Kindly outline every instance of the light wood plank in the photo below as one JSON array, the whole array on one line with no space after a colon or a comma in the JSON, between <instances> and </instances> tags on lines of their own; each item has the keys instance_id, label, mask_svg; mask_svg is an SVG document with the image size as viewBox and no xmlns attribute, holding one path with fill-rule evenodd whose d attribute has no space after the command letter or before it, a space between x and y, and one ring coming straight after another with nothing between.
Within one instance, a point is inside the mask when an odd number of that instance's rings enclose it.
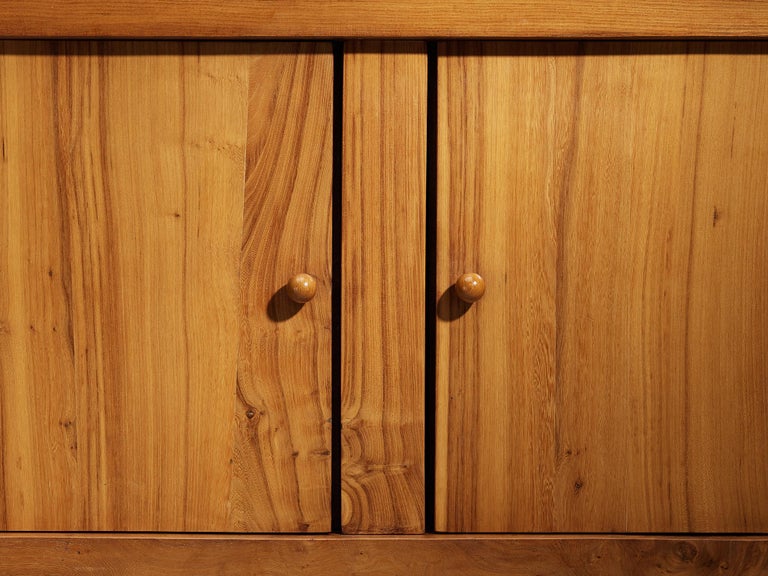
<instances>
[{"instance_id":1,"label":"light wood plank","mask_svg":"<svg viewBox=\"0 0 768 576\"><path fill-rule=\"evenodd\" d=\"M303 38L460 37L472 38L537 37L704 37L768 37L768 2L761 0L730 2L719 0L688 0L681 2L666 0L495 0L335 0L327 3L314 0L225 0L66 0L0 0L0 36L73 37L263 37Z\"/></svg>"},{"instance_id":2,"label":"light wood plank","mask_svg":"<svg viewBox=\"0 0 768 576\"><path fill-rule=\"evenodd\" d=\"M213 574L223 576L291 574L324 575L335 573L377 575L395 574L476 576L491 575L526 576L533 574L567 574L575 576L643 576L653 573L688 575L731 573L743 576L762 575L768 571L768 539L751 537L731 538L585 537L443 536L374 537L319 536L315 537L237 537L70 535L0 536L0 571L11 576L68 576L72 574L117 575L129 573L135 576Z\"/></svg>"},{"instance_id":3,"label":"light wood plank","mask_svg":"<svg viewBox=\"0 0 768 576\"><path fill-rule=\"evenodd\" d=\"M691 204L691 240L689 244L686 358L687 392L685 421L691 440L687 443L688 507L692 526L717 531L724 523L728 530L768 531L768 317L768 108L768 43L753 45L755 55L729 56L729 43L711 44L702 74L704 85L700 113L694 194ZM726 517L725 523L715 519Z\"/></svg>"},{"instance_id":4,"label":"light wood plank","mask_svg":"<svg viewBox=\"0 0 768 576\"><path fill-rule=\"evenodd\" d=\"M331 205L333 58L330 44L262 44L250 63L250 82L246 187L241 277L243 318L238 374L231 529L280 532L330 531L331 294ZM316 297L304 306L289 300L283 288L290 277L301 272L310 273L318 282Z\"/></svg>"},{"instance_id":5,"label":"light wood plank","mask_svg":"<svg viewBox=\"0 0 768 576\"><path fill-rule=\"evenodd\" d=\"M519 82L526 72L538 76L547 63L542 59L520 58L499 60L492 44L470 44L463 59L453 55L460 45L442 46L438 64L438 146L437 285L439 297L437 326L436 523L437 530L473 530L520 525L520 530L551 530L551 491L553 438L550 430L555 342L552 288L555 272L555 247L544 240L553 237L552 207L543 193L535 194L524 183L529 174L545 177L548 165L535 161L535 151L544 154L550 149L545 118L552 124L562 116L557 107L568 104L568 92L558 91L551 100L531 97L538 88ZM483 299L470 307L457 299L451 286L465 271L479 273L488 285ZM528 122L520 107L535 119Z\"/></svg>"},{"instance_id":6,"label":"light wood plank","mask_svg":"<svg viewBox=\"0 0 768 576\"><path fill-rule=\"evenodd\" d=\"M201 45L115 43L26 44L6 43L2 47L3 186L2 251L2 416L4 528L14 530L218 530L226 528L231 449L231 422L237 348L240 231L242 227L242 183L244 164L247 73L244 56L222 56Z\"/></svg>"},{"instance_id":7,"label":"light wood plank","mask_svg":"<svg viewBox=\"0 0 768 576\"><path fill-rule=\"evenodd\" d=\"M412 533L424 530L424 388L425 192L427 63L424 43L354 42L345 45L343 122L342 309L342 525L346 533Z\"/></svg>"},{"instance_id":8,"label":"light wood plank","mask_svg":"<svg viewBox=\"0 0 768 576\"><path fill-rule=\"evenodd\" d=\"M765 354L768 336L768 236L762 223L768 216L768 106L761 96L768 88L766 43L490 44L442 45L439 65L438 290L442 295L461 272L474 271L486 277L487 295L469 309L446 295L438 306L436 526L440 530L496 531L759 532L768 529L768 462L762 449L768 442L768 360Z\"/></svg>"}]
</instances>

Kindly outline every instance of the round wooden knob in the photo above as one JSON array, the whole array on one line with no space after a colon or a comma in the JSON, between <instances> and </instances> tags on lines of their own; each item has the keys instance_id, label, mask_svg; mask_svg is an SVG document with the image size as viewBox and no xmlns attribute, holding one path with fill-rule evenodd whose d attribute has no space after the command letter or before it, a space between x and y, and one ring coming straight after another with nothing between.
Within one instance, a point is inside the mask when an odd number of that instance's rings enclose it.
<instances>
[{"instance_id":1,"label":"round wooden knob","mask_svg":"<svg viewBox=\"0 0 768 576\"><path fill-rule=\"evenodd\" d=\"M481 276L475 273L466 273L459 277L455 284L455 289L457 297L463 301L469 303L473 303L481 299L485 292L485 282Z\"/></svg>"},{"instance_id":2,"label":"round wooden knob","mask_svg":"<svg viewBox=\"0 0 768 576\"><path fill-rule=\"evenodd\" d=\"M303 304L309 301L316 295L317 283L315 278L309 274L305 273L300 273L293 277L289 280L286 287L288 297L294 302Z\"/></svg>"}]
</instances>

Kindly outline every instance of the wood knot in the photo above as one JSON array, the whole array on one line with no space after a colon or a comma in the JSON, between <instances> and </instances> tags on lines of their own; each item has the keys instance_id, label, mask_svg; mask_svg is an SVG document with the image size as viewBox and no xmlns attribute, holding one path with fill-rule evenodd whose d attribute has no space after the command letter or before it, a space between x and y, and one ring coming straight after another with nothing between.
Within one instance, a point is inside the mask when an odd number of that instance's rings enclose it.
<instances>
[{"instance_id":1,"label":"wood knot","mask_svg":"<svg viewBox=\"0 0 768 576\"><path fill-rule=\"evenodd\" d=\"M691 563L697 557L698 551L696 547L692 544L688 542L682 542L677 545L676 550L676 554L681 561L687 563Z\"/></svg>"},{"instance_id":2,"label":"wood knot","mask_svg":"<svg viewBox=\"0 0 768 576\"><path fill-rule=\"evenodd\" d=\"M574 483L574 494L579 494L584 485L584 481L580 478L578 478Z\"/></svg>"}]
</instances>

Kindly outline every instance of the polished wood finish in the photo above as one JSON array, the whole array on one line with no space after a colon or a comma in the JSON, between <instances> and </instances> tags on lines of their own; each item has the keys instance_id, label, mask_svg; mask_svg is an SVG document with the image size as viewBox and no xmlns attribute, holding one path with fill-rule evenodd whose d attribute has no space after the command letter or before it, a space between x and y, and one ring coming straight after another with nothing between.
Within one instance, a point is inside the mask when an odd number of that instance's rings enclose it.
<instances>
[{"instance_id":1,"label":"polished wood finish","mask_svg":"<svg viewBox=\"0 0 768 576\"><path fill-rule=\"evenodd\" d=\"M249 62L248 132L241 265L241 305L244 312L238 362L235 443L233 459L233 504L230 528L239 531L291 532L330 531L331 305L331 221L333 58L331 44L275 44L260 44ZM284 281L299 268L312 273L296 276L297 286ZM319 285L320 289L311 306L303 307L293 299L310 300Z\"/></svg>"},{"instance_id":2,"label":"polished wood finish","mask_svg":"<svg viewBox=\"0 0 768 576\"><path fill-rule=\"evenodd\" d=\"M427 58L423 42L352 42L345 45L343 121L342 288L342 521L346 533L416 533L424 530L424 471L425 223Z\"/></svg>"},{"instance_id":3,"label":"polished wood finish","mask_svg":"<svg viewBox=\"0 0 768 576\"><path fill-rule=\"evenodd\" d=\"M291 278L286 285L287 294L289 299L296 303L302 304L308 302L314 298L317 290L317 281L313 276L305 273L301 273Z\"/></svg>"},{"instance_id":4,"label":"polished wood finish","mask_svg":"<svg viewBox=\"0 0 768 576\"><path fill-rule=\"evenodd\" d=\"M768 228L768 45L764 43L448 43L440 46L438 111L438 293L444 292L464 269L477 269L489 285L481 305L468 308L446 296L438 304L436 527L447 531L765 532L768 528L768 354Z\"/></svg>"},{"instance_id":5,"label":"polished wood finish","mask_svg":"<svg viewBox=\"0 0 768 576\"><path fill-rule=\"evenodd\" d=\"M684 2L648 0L465 0L448 2L433 0L291 0L167 0L160 2L153 0L0 0L0 36L73 37L169 37L291 38L432 37L500 38L523 37L704 37L768 36L768 2L761 0L730 2L722 0L688 0Z\"/></svg>"},{"instance_id":6,"label":"polished wood finish","mask_svg":"<svg viewBox=\"0 0 768 576\"><path fill-rule=\"evenodd\" d=\"M261 289L265 278L275 279L277 289L301 262L328 285L330 171L331 57L329 48L208 43L5 43L0 44L0 391L1 421L0 527L7 530L75 530L158 531L327 530L329 526L329 302L325 295L295 319L287 320L283 303L270 307L271 287Z\"/></svg>"},{"instance_id":7,"label":"polished wood finish","mask_svg":"<svg viewBox=\"0 0 768 576\"><path fill-rule=\"evenodd\" d=\"M223 55L216 45L108 43L4 43L0 47L0 138L4 155L0 186L0 294L0 389L2 412L2 528L8 530L221 530L226 528L232 452L231 426L236 378L240 241L247 96L247 57Z\"/></svg>"},{"instance_id":8,"label":"polished wood finish","mask_svg":"<svg viewBox=\"0 0 768 576\"><path fill-rule=\"evenodd\" d=\"M461 300L467 303L473 303L481 299L485 292L485 281L479 274L473 273L468 273L460 276L454 285L456 296Z\"/></svg>"},{"instance_id":9,"label":"polished wood finish","mask_svg":"<svg viewBox=\"0 0 768 576\"><path fill-rule=\"evenodd\" d=\"M645 576L649 574L702 575L713 574L764 575L768 570L768 541L765 537L713 538L648 537L446 536L355 537L339 536L294 537L288 536L166 536L41 534L20 536L0 536L0 571L9 576L67 576L84 573L105 576L128 574L135 576L214 574L222 576L293 574L324 576L328 574L382 575L387 574L475 576L493 575L526 576L533 574L567 574L575 576Z\"/></svg>"}]
</instances>

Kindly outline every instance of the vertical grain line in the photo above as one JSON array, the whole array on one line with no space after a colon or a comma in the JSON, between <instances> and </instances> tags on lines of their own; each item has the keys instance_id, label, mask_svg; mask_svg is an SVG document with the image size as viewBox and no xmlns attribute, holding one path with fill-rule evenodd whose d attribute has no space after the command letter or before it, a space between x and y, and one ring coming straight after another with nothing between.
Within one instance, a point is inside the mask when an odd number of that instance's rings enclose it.
<instances>
[{"instance_id":1,"label":"vertical grain line","mask_svg":"<svg viewBox=\"0 0 768 576\"><path fill-rule=\"evenodd\" d=\"M119 271L118 250L111 250L96 237L95 262L89 263L94 275L97 275L98 289L98 299L94 298L94 313L91 321L94 332L94 361L100 373L97 379L97 388L99 423L99 463L104 488L100 488L104 518L109 514L113 526L120 526L122 518L122 507L115 503L108 479L117 477L109 460L108 441L106 382L110 375L105 372L114 368L114 355L110 350L110 346L104 344L103 316L102 305L104 295L111 293L108 285L105 289L105 283L114 281L107 275L109 270ZM104 229L110 237L115 236L115 220L113 216L113 204L109 194L109 159L107 155L108 134L108 118L106 112L108 72L107 62L102 58L97 60L98 74L98 118L97 123L101 170L102 198L104 214ZM108 313L116 334L122 326L121 319L118 328L116 319L120 317L115 308L115 302L110 302ZM83 198L84 213L85 222L82 226L83 235L86 239L90 225L87 206L87 198ZM99 209L98 198L94 198L94 219L93 226L98 230ZM95 54L103 54L104 44L95 44ZM68 83L72 84L72 74L68 78ZM68 92L73 94L73 89L70 85ZM89 54L94 46L89 45ZM91 75L91 65L87 71ZM124 424L122 419L117 426ZM92 182L95 190L96 182Z\"/></svg>"},{"instance_id":2,"label":"vertical grain line","mask_svg":"<svg viewBox=\"0 0 768 576\"><path fill-rule=\"evenodd\" d=\"M574 52L576 56L573 80L574 84L573 112L572 117L573 130L565 152L562 175L557 192L556 222L555 303L555 315L554 330L555 348L554 361L553 420L555 471L556 479L565 458L564 452L568 449L562 445L563 424L558 416L564 402L564 383L566 366L561 361L565 348L564 329L569 319L567 313L568 292L567 249L567 234L572 225L573 214L569 207L571 189L574 185L574 162L579 156L579 119L581 115L582 95L584 84L584 61L586 54L586 45L580 41L576 46ZM552 517L554 525L567 521L566 512L555 503Z\"/></svg>"},{"instance_id":3,"label":"vertical grain line","mask_svg":"<svg viewBox=\"0 0 768 576\"><path fill-rule=\"evenodd\" d=\"M186 72L187 44L181 44L179 62L179 93L181 105L181 116L180 121L181 127L180 144L181 164L183 168L182 181L182 192L184 200L184 234L182 242L182 264L181 293L183 316L183 342L185 358L183 364L185 372L183 382L190 384L190 344L188 286L188 256L190 237L190 211L189 207L190 193L188 178L189 161L187 153L187 133L186 126L187 112L186 89ZM185 531L189 530L188 522L189 498L189 477L190 471L187 467L182 476L183 497L181 525ZM185 386L184 428L189 432L191 423L190 418L191 390L189 385ZM188 467L190 457L190 449L189 434L184 434L184 448L185 460ZM200 64L200 53L201 47L199 43L195 47L198 54L198 67Z\"/></svg>"},{"instance_id":4,"label":"vertical grain line","mask_svg":"<svg viewBox=\"0 0 768 576\"><path fill-rule=\"evenodd\" d=\"M703 59L701 77L701 87L699 99L699 108L697 112L695 146L693 162L693 171L694 177L691 195L690 230L686 275L685 301L686 311L685 316L684 349L684 420L683 449L686 459L684 468L685 488L685 518L688 530L693 525L690 471L692 467L690 450L691 392L691 374L695 371L691 364L692 360L691 323L692 314L691 305L691 295L693 291L693 274L694 252L697 225L696 218L698 203L699 178L701 173L700 159L702 132L703 113L707 83L707 57L709 45L705 43L702 51Z\"/></svg>"}]
</instances>

